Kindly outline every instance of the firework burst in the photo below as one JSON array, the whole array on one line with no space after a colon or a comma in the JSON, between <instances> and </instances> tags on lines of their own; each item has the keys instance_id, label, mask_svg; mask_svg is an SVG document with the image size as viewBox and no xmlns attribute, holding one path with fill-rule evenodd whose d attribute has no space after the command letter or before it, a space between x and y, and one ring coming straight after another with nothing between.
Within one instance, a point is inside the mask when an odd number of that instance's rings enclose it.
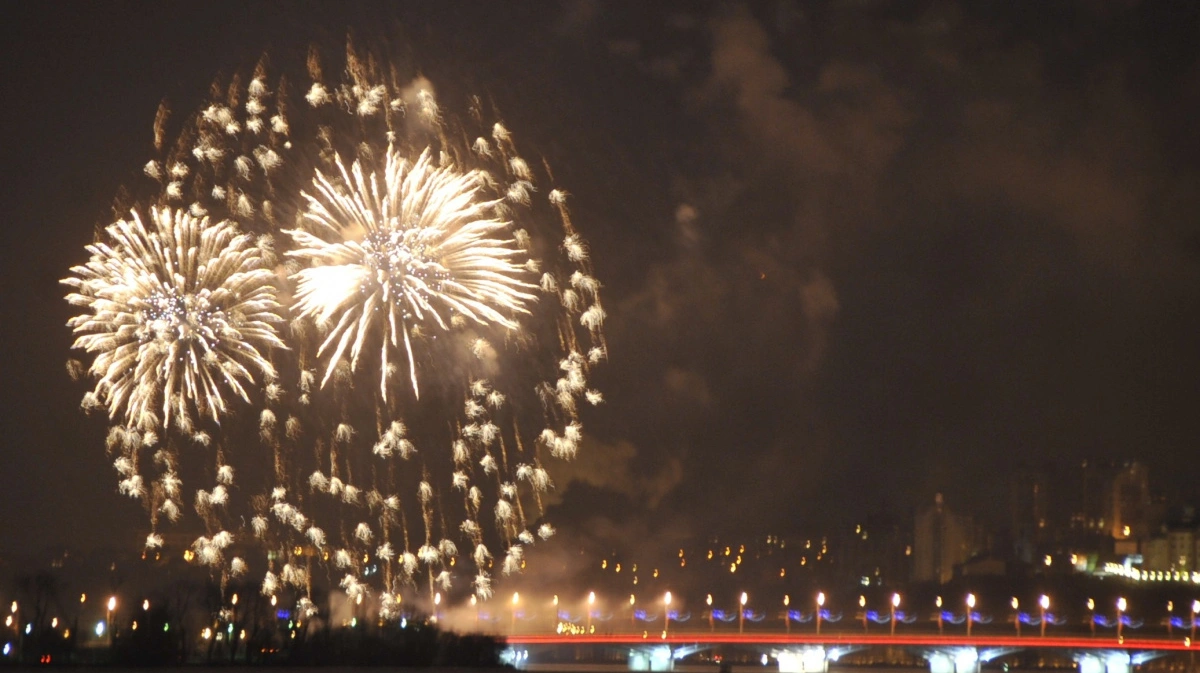
<instances>
[{"instance_id":1,"label":"firework burst","mask_svg":"<svg viewBox=\"0 0 1200 673\"><path fill-rule=\"evenodd\" d=\"M198 454L212 459L201 478L217 482L192 494L203 533L189 546L198 561L228 577L257 576L266 595L292 593L301 614L311 613L313 581L336 576L342 592L376 598L383 616L399 615L402 595L467 586L481 599L492 595L494 573L521 573L529 548L555 531L543 518L543 494L552 487L552 461L574 457L583 439L580 407L604 400L588 379L607 354L602 331L604 315L587 245L569 218L566 193L519 155L512 134L473 98L465 124L442 112L427 81L348 51L340 81L326 80L315 50L306 64L310 81L291 97L283 76L274 87L261 63L249 80L223 83L169 144L165 107L154 123L157 155L144 166L150 188L131 218L108 227L108 241L92 244L90 263L73 269L69 301L85 311L70 322L79 335L76 346L96 355L90 371L97 381L84 406L108 409L120 492L145 501L152 524L147 546L164 547L159 520L186 524L183 459ZM233 545L260 547L259 556L232 556ZM159 445L150 462L139 452ZM209 422L194 428L193 413ZM150 227L137 214L149 210Z\"/></svg>"},{"instance_id":2,"label":"firework burst","mask_svg":"<svg viewBox=\"0 0 1200 673\"><path fill-rule=\"evenodd\" d=\"M227 397L232 394L248 402L247 387L274 371L266 352L272 348L285 348L275 329L280 320L273 273L262 267L259 249L229 221L214 222L169 208L151 208L148 228L137 211L106 228L109 240L88 246L90 262L72 269L74 276L61 281L75 290L66 297L71 304L87 309L68 323L78 336L74 346L96 355L89 372L98 380L89 399L108 408L110 418L147 430L157 426L158 411L163 424L169 424L173 413L184 417L193 409L217 422L228 409Z\"/></svg>"},{"instance_id":3,"label":"firework burst","mask_svg":"<svg viewBox=\"0 0 1200 673\"><path fill-rule=\"evenodd\" d=\"M295 313L320 323L336 322L317 352L329 359L322 384L328 381L348 347L352 371L356 370L364 346L373 333L381 345L380 391L386 400L389 350L404 346L414 395L420 393L409 330L415 323L434 324L446 332L455 316L463 316L479 324L517 328L512 313L529 313L525 306L535 299L532 285L521 280L528 272L513 260L525 255L508 233L511 224L497 218L496 207L501 201L478 198L485 179L482 174L433 165L428 148L412 163L394 147L388 148L382 182L375 172L365 177L363 163L356 161L348 172L340 157L335 158L339 180L335 183L319 172L315 180L316 195L302 194L308 204L303 217L308 230L287 230L297 247L286 254L310 265L292 276L296 286Z\"/></svg>"}]
</instances>

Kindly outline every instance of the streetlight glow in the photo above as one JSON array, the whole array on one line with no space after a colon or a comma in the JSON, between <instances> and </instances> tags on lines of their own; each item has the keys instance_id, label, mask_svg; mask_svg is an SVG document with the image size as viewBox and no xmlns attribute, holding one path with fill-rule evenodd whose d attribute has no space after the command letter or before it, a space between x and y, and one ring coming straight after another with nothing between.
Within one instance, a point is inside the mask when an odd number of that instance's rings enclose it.
<instances>
[{"instance_id":1,"label":"streetlight glow","mask_svg":"<svg viewBox=\"0 0 1200 673\"><path fill-rule=\"evenodd\" d=\"M1117 608L1117 636L1119 643L1123 639L1122 635L1123 623L1123 613L1126 611L1128 603L1124 597L1119 597L1116 604Z\"/></svg>"},{"instance_id":2,"label":"streetlight glow","mask_svg":"<svg viewBox=\"0 0 1200 673\"><path fill-rule=\"evenodd\" d=\"M746 592L742 592L739 600L740 606L738 616L739 614L739 633L744 633L744 622L745 606L748 600L748 596Z\"/></svg>"}]
</instances>

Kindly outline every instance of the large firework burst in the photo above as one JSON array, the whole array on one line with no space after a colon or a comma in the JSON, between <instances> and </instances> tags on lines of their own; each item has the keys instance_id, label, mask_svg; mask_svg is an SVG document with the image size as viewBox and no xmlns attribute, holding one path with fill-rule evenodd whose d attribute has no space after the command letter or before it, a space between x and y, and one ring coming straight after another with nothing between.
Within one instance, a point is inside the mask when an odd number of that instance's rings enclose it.
<instances>
[{"instance_id":1,"label":"large firework burst","mask_svg":"<svg viewBox=\"0 0 1200 673\"><path fill-rule=\"evenodd\" d=\"M165 107L154 124L158 156L147 163L151 228L138 218L109 227L110 242L91 245L92 262L73 270L71 302L86 311L70 323L80 335L76 345L97 355L91 370L98 381L84 406L108 406L122 492L144 499L152 521L147 546L162 546L158 520L184 521L183 471L193 455L213 459L199 474L216 484L194 492L195 510L204 530L192 545L196 560L227 578L253 571L266 595L293 593L301 614L310 614L314 578L329 577L351 598L376 595L381 616L396 616L402 592L449 591L456 577L483 599L492 593L493 575L520 572L528 546L555 533L542 514L543 495L552 485L549 462L573 457L582 440L581 401L599 405L603 398L588 382L593 368L606 358L599 291L586 245L569 218L565 193L524 161L509 131L473 98L467 124L442 115L428 82L348 51L341 81L325 80L315 50L308 61L309 82L302 97L288 97L285 77L273 91L262 63L247 84L236 77L184 123L172 145ZM233 557L231 544L266 551L255 558ZM199 411L211 423L193 428L187 410ZM141 482L146 467L158 470L152 485ZM249 400L240 418L231 397ZM407 362L407 383L392 379ZM287 320L276 336L277 311Z\"/></svg>"},{"instance_id":2,"label":"large firework burst","mask_svg":"<svg viewBox=\"0 0 1200 673\"><path fill-rule=\"evenodd\" d=\"M269 348L285 348L274 327L281 320L272 271L263 268L259 249L229 221L214 222L168 208L150 208L150 227L146 227L139 212L106 228L109 241L89 245L90 262L72 269L74 276L61 281L74 289L67 301L87 310L68 322L78 336L74 346L96 355L90 371L97 380L94 390L84 403L106 405L111 419L147 429L157 426L159 410L163 424L170 424L172 412L187 416L192 408L216 421L227 410L229 393L249 401L246 386L274 370L266 355Z\"/></svg>"},{"instance_id":3,"label":"large firework burst","mask_svg":"<svg viewBox=\"0 0 1200 673\"><path fill-rule=\"evenodd\" d=\"M307 205L303 219L311 231L287 230L298 247L286 254L312 265L296 273L296 314L325 324L336 318L317 354L329 357L322 385L330 378L349 345L352 371L356 369L362 349L372 334L378 334L381 351L380 392L386 400L389 351L404 344L413 392L420 393L409 330L414 323L433 323L447 331L455 315L480 323L516 328L511 313L527 313L526 304L534 300L533 286L520 280L528 271L512 259L524 255L511 236L509 223L497 218L495 208L499 201L479 198L484 174L433 165L428 148L413 163L389 146L382 183L374 171L367 177L359 160L348 171L339 156L335 160L340 180L335 183L319 172L315 180L316 195L304 194Z\"/></svg>"}]
</instances>

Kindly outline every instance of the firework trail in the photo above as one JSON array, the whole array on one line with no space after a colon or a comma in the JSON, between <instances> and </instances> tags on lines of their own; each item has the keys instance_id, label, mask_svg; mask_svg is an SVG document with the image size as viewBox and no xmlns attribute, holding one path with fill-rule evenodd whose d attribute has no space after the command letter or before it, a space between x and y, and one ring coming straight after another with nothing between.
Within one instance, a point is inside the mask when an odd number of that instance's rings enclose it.
<instances>
[{"instance_id":1,"label":"firework trail","mask_svg":"<svg viewBox=\"0 0 1200 673\"><path fill-rule=\"evenodd\" d=\"M403 597L469 587L482 599L490 596L495 575L522 571L525 548L555 531L542 517L542 494L553 487L548 462L574 457L582 441L581 406L604 400L588 379L607 356L602 330L605 315L586 244L570 220L565 193L523 159L509 130L473 98L463 121L442 112L428 82L347 49L340 80L326 78L318 52L309 52L306 83L297 93L260 63L251 78L214 85L211 100L173 132L165 104L154 122L156 155L144 168L149 187L133 204L133 220L108 227L109 241L91 245L92 261L71 271L69 301L83 310L70 324L79 334L76 347L95 355L89 373L96 381L83 406L107 409L114 425L108 433L122 492L143 500L151 517L147 546L162 546L161 524L184 521L184 477L216 482L194 493L194 510L205 531L192 544L196 559L223 577L258 576L264 594L292 596L307 615L314 581L336 585L352 599L373 598L382 616L397 616ZM142 227L141 212L149 210L154 228Z\"/></svg>"}]
</instances>

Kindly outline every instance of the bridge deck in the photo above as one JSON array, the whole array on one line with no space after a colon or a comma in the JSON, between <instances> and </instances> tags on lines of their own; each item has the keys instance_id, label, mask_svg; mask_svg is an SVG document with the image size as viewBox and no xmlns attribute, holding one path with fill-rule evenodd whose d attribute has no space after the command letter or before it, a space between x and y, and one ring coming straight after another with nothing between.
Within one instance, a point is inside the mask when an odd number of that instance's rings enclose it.
<instances>
[{"instance_id":1,"label":"bridge deck","mask_svg":"<svg viewBox=\"0 0 1200 673\"><path fill-rule=\"evenodd\" d=\"M967 647L990 648L1114 650L1194 651L1200 648L1184 638L1130 638L1075 636L1024 636L984 635L978 636L905 634L901 635L833 633L828 635L804 634L681 632L662 637L636 634L577 635L537 634L507 636L507 643L514 645L570 645L574 644L643 645L652 644L687 645L701 643L708 644L797 646L816 645L831 647L880 646L947 648Z\"/></svg>"}]
</instances>

